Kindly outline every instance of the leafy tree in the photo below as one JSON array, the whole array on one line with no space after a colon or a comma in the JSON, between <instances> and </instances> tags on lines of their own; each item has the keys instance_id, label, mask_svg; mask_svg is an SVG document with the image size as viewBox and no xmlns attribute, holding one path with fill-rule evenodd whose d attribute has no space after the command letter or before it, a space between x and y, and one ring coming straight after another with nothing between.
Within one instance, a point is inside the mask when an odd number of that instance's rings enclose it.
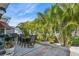
<instances>
[{"instance_id":1,"label":"leafy tree","mask_svg":"<svg viewBox=\"0 0 79 59\"><path fill-rule=\"evenodd\" d=\"M71 41L72 37L72 33L74 30L76 34L77 32L77 30L79 22L79 16L78 18L79 14L79 4L75 4L71 3L73 4L57 4L53 5L48 9L46 9L46 11L44 13L38 12L37 17L35 20L28 22L20 23L18 26L25 34L27 37L30 33L28 32L31 32L31 34L35 33L37 36L37 41L46 41L53 42L54 44L55 40L56 40L64 46L67 47L69 47L71 44L72 39ZM60 35L57 35L58 34Z\"/></svg>"}]
</instances>

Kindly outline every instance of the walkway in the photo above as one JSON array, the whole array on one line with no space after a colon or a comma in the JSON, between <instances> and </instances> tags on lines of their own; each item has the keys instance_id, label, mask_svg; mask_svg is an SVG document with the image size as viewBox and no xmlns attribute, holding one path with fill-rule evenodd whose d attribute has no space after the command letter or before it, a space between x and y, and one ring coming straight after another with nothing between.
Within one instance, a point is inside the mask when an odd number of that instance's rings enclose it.
<instances>
[{"instance_id":1,"label":"walkway","mask_svg":"<svg viewBox=\"0 0 79 59\"><path fill-rule=\"evenodd\" d=\"M44 45L36 44L34 48L21 48L21 47L17 45L16 47L14 56L68 56L69 54L69 50L65 48L56 46L52 45L54 46L50 46Z\"/></svg>"},{"instance_id":2,"label":"walkway","mask_svg":"<svg viewBox=\"0 0 79 59\"><path fill-rule=\"evenodd\" d=\"M79 56L79 47L72 46L70 49L71 53L70 51L70 56Z\"/></svg>"}]
</instances>

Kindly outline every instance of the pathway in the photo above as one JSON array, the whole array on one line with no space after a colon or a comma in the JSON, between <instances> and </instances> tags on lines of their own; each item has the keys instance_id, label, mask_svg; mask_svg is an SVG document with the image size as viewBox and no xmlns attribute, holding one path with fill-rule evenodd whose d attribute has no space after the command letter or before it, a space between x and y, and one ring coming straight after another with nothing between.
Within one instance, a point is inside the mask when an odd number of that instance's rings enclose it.
<instances>
[{"instance_id":1,"label":"pathway","mask_svg":"<svg viewBox=\"0 0 79 59\"><path fill-rule=\"evenodd\" d=\"M44 45L36 44L34 48L21 48L21 47L17 45L15 51L16 53L13 55L18 56L68 56L69 54L69 50L65 48L58 46L50 46Z\"/></svg>"},{"instance_id":2,"label":"pathway","mask_svg":"<svg viewBox=\"0 0 79 59\"><path fill-rule=\"evenodd\" d=\"M70 49L71 53L70 51L70 56L79 56L79 47L72 46Z\"/></svg>"}]
</instances>

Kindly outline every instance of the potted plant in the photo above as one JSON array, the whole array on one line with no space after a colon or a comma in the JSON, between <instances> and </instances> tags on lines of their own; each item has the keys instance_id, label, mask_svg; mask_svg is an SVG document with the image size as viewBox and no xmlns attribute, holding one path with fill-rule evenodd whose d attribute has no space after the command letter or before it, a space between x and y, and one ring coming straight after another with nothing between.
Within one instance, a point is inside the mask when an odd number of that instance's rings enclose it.
<instances>
[{"instance_id":1,"label":"potted plant","mask_svg":"<svg viewBox=\"0 0 79 59\"><path fill-rule=\"evenodd\" d=\"M14 39L13 41L14 38L10 35L6 35L5 38L5 43L4 48L5 46L6 54L4 55L13 55L14 53L15 46L14 43Z\"/></svg>"}]
</instances>

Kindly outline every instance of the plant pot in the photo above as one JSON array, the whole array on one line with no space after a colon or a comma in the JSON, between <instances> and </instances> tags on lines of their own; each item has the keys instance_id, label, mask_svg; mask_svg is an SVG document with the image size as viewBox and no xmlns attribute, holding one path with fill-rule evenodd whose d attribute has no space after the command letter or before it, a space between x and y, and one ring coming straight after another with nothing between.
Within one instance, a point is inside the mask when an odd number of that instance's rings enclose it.
<instances>
[{"instance_id":1,"label":"plant pot","mask_svg":"<svg viewBox=\"0 0 79 59\"><path fill-rule=\"evenodd\" d=\"M15 45L11 43L7 42L5 45L5 49L6 53L5 55L13 55L14 53Z\"/></svg>"},{"instance_id":2,"label":"plant pot","mask_svg":"<svg viewBox=\"0 0 79 59\"><path fill-rule=\"evenodd\" d=\"M11 48L5 48L6 54L4 55L10 55L11 57L14 53L15 46Z\"/></svg>"}]
</instances>

